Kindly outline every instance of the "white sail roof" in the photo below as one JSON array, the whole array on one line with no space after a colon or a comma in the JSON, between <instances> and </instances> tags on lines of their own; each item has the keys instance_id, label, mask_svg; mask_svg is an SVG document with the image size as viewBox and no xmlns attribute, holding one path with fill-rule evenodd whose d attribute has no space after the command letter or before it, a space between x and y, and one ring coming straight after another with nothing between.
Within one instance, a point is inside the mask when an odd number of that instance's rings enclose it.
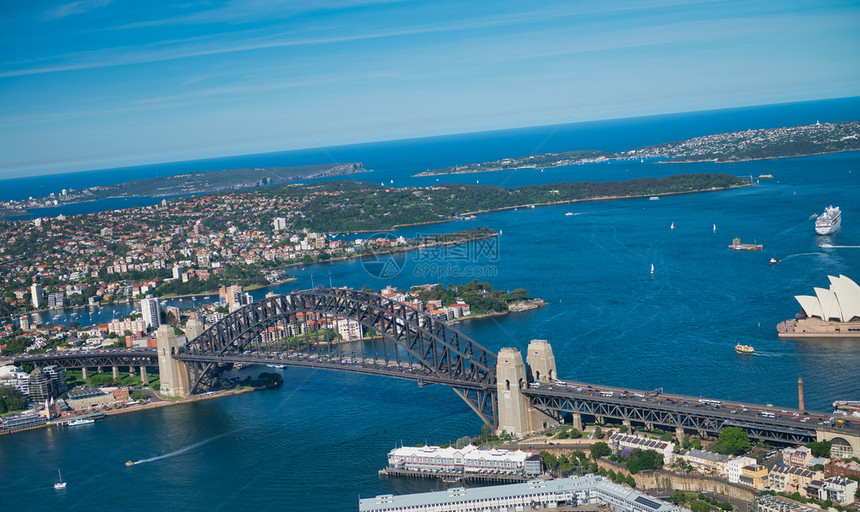
<instances>
[{"instance_id":1,"label":"white sail roof","mask_svg":"<svg viewBox=\"0 0 860 512\"><path fill-rule=\"evenodd\" d=\"M828 289L813 287L814 290L821 306L822 314L822 319L827 320L835 320L842 321L842 316L838 301L835 293Z\"/></svg>"},{"instance_id":2,"label":"white sail roof","mask_svg":"<svg viewBox=\"0 0 860 512\"><path fill-rule=\"evenodd\" d=\"M795 296L795 297L808 317L812 317L815 316L821 318L822 316L821 306L816 296L802 295Z\"/></svg>"},{"instance_id":3,"label":"white sail roof","mask_svg":"<svg viewBox=\"0 0 860 512\"><path fill-rule=\"evenodd\" d=\"M860 318L860 285L843 274L838 277L828 276L831 282L831 290L836 294L840 307L844 321L849 321L855 317Z\"/></svg>"},{"instance_id":4,"label":"white sail roof","mask_svg":"<svg viewBox=\"0 0 860 512\"><path fill-rule=\"evenodd\" d=\"M795 297L798 301L809 318L815 316L827 321L831 320L847 322L855 318L860 319L860 285L844 275L837 276L828 276L831 284L829 289L814 287L815 296L799 295Z\"/></svg>"}]
</instances>

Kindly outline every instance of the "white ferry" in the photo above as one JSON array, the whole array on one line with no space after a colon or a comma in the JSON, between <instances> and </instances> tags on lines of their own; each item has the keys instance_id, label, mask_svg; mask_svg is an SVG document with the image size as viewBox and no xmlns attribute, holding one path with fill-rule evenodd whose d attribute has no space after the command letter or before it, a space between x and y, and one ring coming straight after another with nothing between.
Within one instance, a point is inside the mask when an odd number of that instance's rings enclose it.
<instances>
[{"instance_id":1,"label":"white ferry","mask_svg":"<svg viewBox=\"0 0 860 512\"><path fill-rule=\"evenodd\" d=\"M822 235L827 235L837 233L841 228L841 212L839 207L835 207L831 206L827 207L823 213L819 215L815 222L815 229L817 234Z\"/></svg>"},{"instance_id":2,"label":"white ferry","mask_svg":"<svg viewBox=\"0 0 860 512\"><path fill-rule=\"evenodd\" d=\"M67 423L68 426L76 426L80 425L91 424L95 422L95 420L90 418L78 418L80 419L73 420Z\"/></svg>"}]
</instances>

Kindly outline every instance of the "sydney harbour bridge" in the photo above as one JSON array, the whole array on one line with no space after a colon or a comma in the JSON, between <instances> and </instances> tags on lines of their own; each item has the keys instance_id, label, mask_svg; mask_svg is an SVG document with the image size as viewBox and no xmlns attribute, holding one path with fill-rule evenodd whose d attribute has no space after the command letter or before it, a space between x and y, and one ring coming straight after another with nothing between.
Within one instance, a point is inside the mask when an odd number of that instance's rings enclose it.
<instances>
[{"instance_id":1,"label":"sydney harbour bridge","mask_svg":"<svg viewBox=\"0 0 860 512\"><path fill-rule=\"evenodd\" d=\"M487 424L497 430L522 435L567 420L581 429L583 416L598 423L617 420L629 426L672 429L681 437L685 432L716 436L726 426L739 426L753 439L795 444L830 439L846 453L860 455L860 427L827 425L830 413L788 409L774 410L772 406L732 402L610 387L559 379L550 343L535 339L529 345L525 362L518 349L502 348L498 354L488 350L441 319L378 294L343 288L298 291L266 298L236 310L206 329L200 321L192 318L185 327L187 342L180 346L171 326L159 327L157 350L148 349L44 354L15 357L14 363L36 366L55 365L85 370L112 368L116 378L119 368L139 369L143 373L158 369L162 393L185 397L218 388L222 374L238 364L264 364L282 367L302 367L358 373L415 381L420 387L433 384L449 386Z\"/></svg>"}]
</instances>

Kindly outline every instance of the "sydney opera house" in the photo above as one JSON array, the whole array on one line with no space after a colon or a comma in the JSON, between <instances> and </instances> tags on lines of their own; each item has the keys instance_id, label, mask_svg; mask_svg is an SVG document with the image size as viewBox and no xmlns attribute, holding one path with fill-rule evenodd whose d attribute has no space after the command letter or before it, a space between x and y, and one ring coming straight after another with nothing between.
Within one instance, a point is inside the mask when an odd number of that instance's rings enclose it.
<instances>
[{"instance_id":1,"label":"sydney opera house","mask_svg":"<svg viewBox=\"0 0 860 512\"><path fill-rule=\"evenodd\" d=\"M795 319L785 321L778 324L777 330L780 337L860 337L860 285L844 275L837 276L828 276L831 284L829 289L814 287L815 295L799 295L795 297L801 306L802 310Z\"/></svg>"}]
</instances>

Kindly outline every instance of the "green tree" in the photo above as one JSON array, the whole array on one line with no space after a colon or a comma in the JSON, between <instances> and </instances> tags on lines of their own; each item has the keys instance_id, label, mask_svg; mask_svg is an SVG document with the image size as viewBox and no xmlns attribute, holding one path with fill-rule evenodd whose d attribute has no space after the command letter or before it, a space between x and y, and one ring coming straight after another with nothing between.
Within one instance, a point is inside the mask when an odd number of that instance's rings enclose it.
<instances>
[{"instance_id":1,"label":"green tree","mask_svg":"<svg viewBox=\"0 0 860 512\"><path fill-rule=\"evenodd\" d=\"M608 445L604 442L597 442L590 447L590 451L592 459L596 460L603 456L607 456L612 452Z\"/></svg>"},{"instance_id":2,"label":"green tree","mask_svg":"<svg viewBox=\"0 0 860 512\"><path fill-rule=\"evenodd\" d=\"M807 446L815 457L830 457L832 445L832 441L815 441L807 444Z\"/></svg>"},{"instance_id":3,"label":"green tree","mask_svg":"<svg viewBox=\"0 0 860 512\"><path fill-rule=\"evenodd\" d=\"M746 433L739 427L725 427L720 433L716 445L716 452L731 455L738 455L747 452L750 448L750 440Z\"/></svg>"},{"instance_id":4,"label":"green tree","mask_svg":"<svg viewBox=\"0 0 860 512\"><path fill-rule=\"evenodd\" d=\"M0 389L0 413L5 413L14 411L18 411L26 409L26 398L18 389L13 386L2 386Z\"/></svg>"},{"instance_id":5,"label":"green tree","mask_svg":"<svg viewBox=\"0 0 860 512\"><path fill-rule=\"evenodd\" d=\"M516 288L508 294L510 300L515 301L522 300L528 298L529 292L522 288Z\"/></svg>"},{"instance_id":6,"label":"green tree","mask_svg":"<svg viewBox=\"0 0 860 512\"><path fill-rule=\"evenodd\" d=\"M558 466L559 462L557 457L553 454L542 450L539 454L542 459L545 468L551 471L555 470Z\"/></svg>"},{"instance_id":7,"label":"green tree","mask_svg":"<svg viewBox=\"0 0 860 512\"><path fill-rule=\"evenodd\" d=\"M642 450L637 448L630 451L627 461L627 466L631 474L635 474L643 470L658 469L663 466L663 455L653 450Z\"/></svg>"},{"instance_id":8,"label":"green tree","mask_svg":"<svg viewBox=\"0 0 860 512\"><path fill-rule=\"evenodd\" d=\"M601 427L599 425L595 427L594 433L594 437L597 439L602 439L603 435Z\"/></svg>"}]
</instances>

